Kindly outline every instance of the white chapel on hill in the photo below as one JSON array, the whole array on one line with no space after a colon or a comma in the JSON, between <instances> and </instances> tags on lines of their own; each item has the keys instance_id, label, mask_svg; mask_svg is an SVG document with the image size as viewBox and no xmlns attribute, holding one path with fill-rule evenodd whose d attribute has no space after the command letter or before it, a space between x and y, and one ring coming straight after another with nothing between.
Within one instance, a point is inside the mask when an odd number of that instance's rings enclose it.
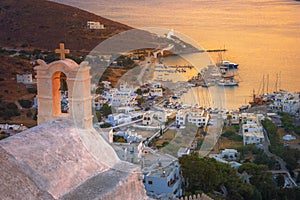
<instances>
[{"instance_id":1,"label":"white chapel on hill","mask_svg":"<svg viewBox=\"0 0 300 200\"><path fill-rule=\"evenodd\" d=\"M21 199L70 199L74 200L93 199L148 199L138 170L134 165L120 160L112 148L92 127L92 116L89 65L84 62L79 65L72 60L66 58L63 44L57 52L61 53L61 60L47 64L40 59L35 69L37 73L38 125L6 139L0 141L0 200ZM61 83L60 78L63 73L68 90L69 113L61 112Z\"/></svg>"}]
</instances>

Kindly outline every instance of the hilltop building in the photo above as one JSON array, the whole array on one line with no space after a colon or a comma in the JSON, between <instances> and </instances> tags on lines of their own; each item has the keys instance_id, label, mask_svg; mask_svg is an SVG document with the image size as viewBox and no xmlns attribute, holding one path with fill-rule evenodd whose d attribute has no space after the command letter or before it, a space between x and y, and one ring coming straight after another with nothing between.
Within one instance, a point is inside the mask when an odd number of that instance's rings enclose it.
<instances>
[{"instance_id":1,"label":"hilltop building","mask_svg":"<svg viewBox=\"0 0 300 200\"><path fill-rule=\"evenodd\" d=\"M101 24L101 23L97 21L98 22L94 21L88 21L87 23L87 27L90 29L96 29L100 30L101 29L105 29L105 28L104 24Z\"/></svg>"},{"instance_id":2,"label":"hilltop building","mask_svg":"<svg viewBox=\"0 0 300 200\"><path fill-rule=\"evenodd\" d=\"M17 74L16 77L17 79L17 83L30 84L32 84L33 80L32 78L32 74L31 73L27 73L25 74Z\"/></svg>"}]
</instances>

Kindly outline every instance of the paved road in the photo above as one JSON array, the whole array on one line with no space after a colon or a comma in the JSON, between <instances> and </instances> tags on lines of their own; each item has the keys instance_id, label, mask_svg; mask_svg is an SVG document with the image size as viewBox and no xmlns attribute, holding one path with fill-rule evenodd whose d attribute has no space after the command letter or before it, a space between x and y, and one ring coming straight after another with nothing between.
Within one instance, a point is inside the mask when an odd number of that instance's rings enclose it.
<instances>
[{"instance_id":1,"label":"paved road","mask_svg":"<svg viewBox=\"0 0 300 200\"><path fill-rule=\"evenodd\" d=\"M161 130L159 130L156 132L148 139L147 144L154 138L159 135ZM163 133L167 131L175 122L172 123L165 128L163 129Z\"/></svg>"},{"instance_id":2,"label":"paved road","mask_svg":"<svg viewBox=\"0 0 300 200\"><path fill-rule=\"evenodd\" d=\"M16 106L17 106L19 110L22 110L23 108L18 101L16 101L14 102Z\"/></svg>"},{"instance_id":3,"label":"paved road","mask_svg":"<svg viewBox=\"0 0 300 200\"><path fill-rule=\"evenodd\" d=\"M269 151L270 142L266 131L264 130L266 129L263 129L265 140L265 142L263 144L263 149L266 154L268 157L272 157L273 156L277 161L280 165L281 170L283 170L288 172L287 167L286 169L286 164L281 158L274 154Z\"/></svg>"},{"instance_id":4,"label":"paved road","mask_svg":"<svg viewBox=\"0 0 300 200\"><path fill-rule=\"evenodd\" d=\"M202 146L201 144L200 152L199 152L201 156L204 156L208 155L213 148L215 144L217 144L219 138L221 134L223 126L222 115L220 114L212 114L210 115L211 117L210 121L211 125L209 126L208 127L207 134L204 139Z\"/></svg>"},{"instance_id":5,"label":"paved road","mask_svg":"<svg viewBox=\"0 0 300 200\"><path fill-rule=\"evenodd\" d=\"M142 78L143 80L143 77L145 73L146 69L149 69L152 63L151 62L150 58L148 57L147 56L143 64L141 64L143 67L140 73L137 78L137 80L140 86L144 84Z\"/></svg>"}]
</instances>

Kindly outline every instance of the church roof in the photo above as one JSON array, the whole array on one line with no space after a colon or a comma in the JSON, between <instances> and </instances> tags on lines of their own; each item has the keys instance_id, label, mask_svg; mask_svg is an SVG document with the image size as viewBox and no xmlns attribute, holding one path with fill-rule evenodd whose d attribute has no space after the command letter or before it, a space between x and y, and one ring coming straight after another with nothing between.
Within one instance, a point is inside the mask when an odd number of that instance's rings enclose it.
<instances>
[{"instance_id":1,"label":"church roof","mask_svg":"<svg viewBox=\"0 0 300 200\"><path fill-rule=\"evenodd\" d=\"M122 182L128 182L128 177L135 177L130 180L140 186L137 180L138 173L133 173L137 168L127 162L121 162L111 147L96 131L79 129L68 119L59 120L48 122L32 128L11 137L0 141L0 158L1 162L0 167L0 199L93 199L109 195L118 188ZM133 188L133 193L137 192L137 196L144 196L144 188Z\"/></svg>"}]
</instances>

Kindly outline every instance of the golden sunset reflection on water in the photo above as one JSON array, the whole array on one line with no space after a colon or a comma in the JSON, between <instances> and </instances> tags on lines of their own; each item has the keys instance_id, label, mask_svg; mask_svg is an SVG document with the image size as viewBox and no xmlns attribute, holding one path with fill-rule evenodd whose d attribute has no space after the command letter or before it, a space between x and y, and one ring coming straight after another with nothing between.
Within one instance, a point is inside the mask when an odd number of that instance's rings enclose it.
<instances>
[{"instance_id":1,"label":"golden sunset reflection on water","mask_svg":"<svg viewBox=\"0 0 300 200\"><path fill-rule=\"evenodd\" d=\"M206 49L225 48L229 50L221 56L225 59L239 64L239 68L238 73L242 80L237 88L226 89L227 103L228 107L235 107L239 105L247 103L251 98L253 89L258 90L264 75L269 74L269 92L274 91L277 78L276 74L280 74L280 89L295 91L300 91L300 7L300 3L292 0L252 0L248 1L236 0L226 1L216 0L212 1L208 0L193 0L189 1L169 0L155 0L151 1L131 0L125 1L113 0L109 1L99 0L74 1L68 0L55 0L58 2L69 4L126 24L135 27L159 27L173 29L186 35L194 39L202 46ZM218 55L212 52L211 56L216 62Z\"/></svg>"}]
</instances>

